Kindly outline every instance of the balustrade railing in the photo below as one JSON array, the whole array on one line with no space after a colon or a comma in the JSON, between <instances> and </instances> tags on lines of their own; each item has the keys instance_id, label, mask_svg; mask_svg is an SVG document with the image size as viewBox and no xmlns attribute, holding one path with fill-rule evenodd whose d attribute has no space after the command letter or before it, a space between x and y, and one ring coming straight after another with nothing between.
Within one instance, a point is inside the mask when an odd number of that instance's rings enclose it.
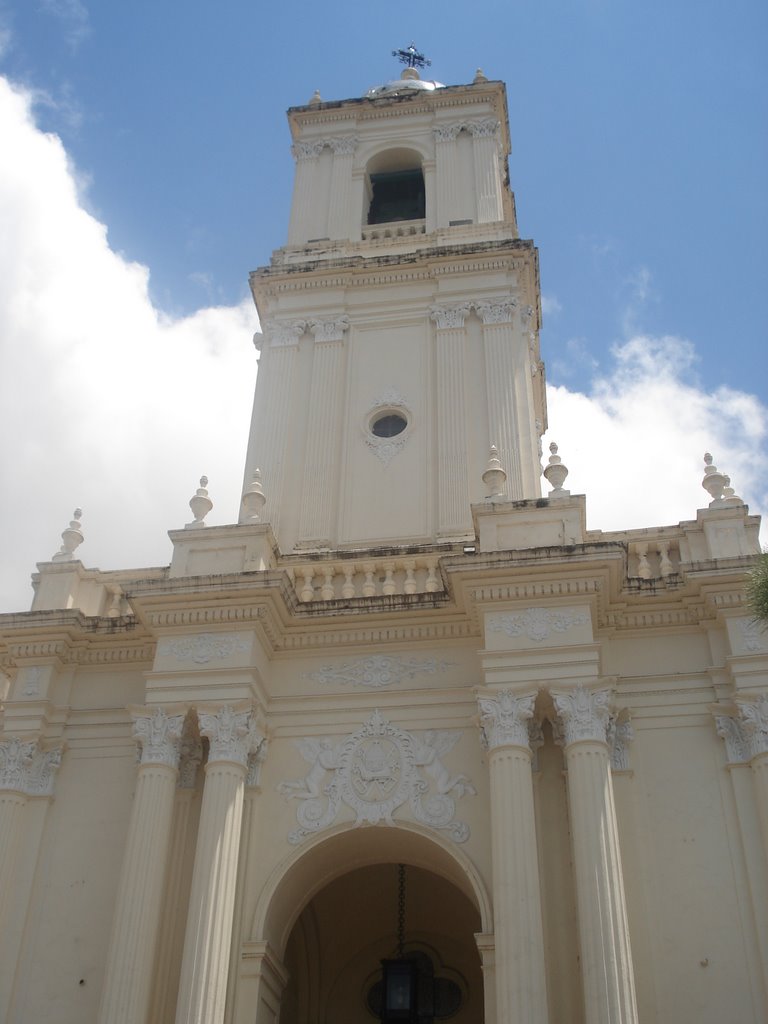
<instances>
[{"instance_id":1,"label":"balustrade railing","mask_svg":"<svg viewBox=\"0 0 768 1024\"><path fill-rule=\"evenodd\" d=\"M308 563L293 565L287 570L300 602L305 603L386 596L438 593L444 590L444 585L438 570L438 559L434 557L415 557L350 560Z\"/></svg>"}]
</instances>

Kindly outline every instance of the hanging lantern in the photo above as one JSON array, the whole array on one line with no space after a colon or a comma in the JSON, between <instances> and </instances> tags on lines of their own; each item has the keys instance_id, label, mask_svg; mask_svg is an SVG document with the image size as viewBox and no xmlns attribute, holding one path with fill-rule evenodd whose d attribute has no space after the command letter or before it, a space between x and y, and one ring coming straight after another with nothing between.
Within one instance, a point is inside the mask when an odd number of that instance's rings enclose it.
<instances>
[{"instance_id":1,"label":"hanging lantern","mask_svg":"<svg viewBox=\"0 0 768 1024\"><path fill-rule=\"evenodd\" d=\"M405 866L401 863L398 867L398 922L397 926L398 952L397 958L382 960L383 982L381 1020L383 1024L395 1024L395 1022L418 1022L418 966L415 960L404 956L405 913Z\"/></svg>"}]
</instances>

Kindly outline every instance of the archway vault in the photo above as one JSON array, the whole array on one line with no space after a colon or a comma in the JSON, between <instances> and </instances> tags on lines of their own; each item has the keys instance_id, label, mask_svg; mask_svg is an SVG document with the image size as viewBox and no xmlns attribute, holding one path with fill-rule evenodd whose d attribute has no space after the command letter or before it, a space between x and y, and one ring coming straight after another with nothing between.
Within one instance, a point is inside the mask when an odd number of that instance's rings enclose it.
<instances>
[{"instance_id":1,"label":"archway vault","mask_svg":"<svg viewBox=\"0 0 768 1024\"><path fill-rule=\"evenodd\" d=\"M341 876L358 868L386 863L405 863L436 874L452 884L470 900L479 913L482 933L493 932L492 905L486 885L472 862L463 851L450 841L417 824L399 822L395 825L359 827L340 826L308 841L277 866L268 879L257 903L251 929L251 940L266 940L281 958L284 954L291 929L304 908L319 891Z\"/></svg>"}]
</instances>

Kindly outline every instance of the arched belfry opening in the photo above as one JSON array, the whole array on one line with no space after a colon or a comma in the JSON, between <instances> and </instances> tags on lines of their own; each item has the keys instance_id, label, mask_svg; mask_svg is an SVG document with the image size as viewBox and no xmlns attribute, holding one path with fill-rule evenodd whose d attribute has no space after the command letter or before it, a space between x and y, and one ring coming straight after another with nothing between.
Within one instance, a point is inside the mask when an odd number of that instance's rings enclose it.
<instances>
[{"instance_id":1,"label":"arched belfry opening","mask_svg":"<svg viewBox=\"0 0 768 1024\"><path fill-rule=\"evenodd\" d=\"M488 901L481 881L463 855L455 855L440 843L410 828L374 827L344 831L309 849L286 870L276 885L260 924L254 922L278 953L288 978L280 999L280 1024L323 1024L334 1021L371 1023L391 1019L384 1014L383 961L397 959L410 962L416 993L414 1023L421 1024L444 1021L459 1024L483 1024L485 1011L484 980L477 936L490 930Z\"/></svg>"},{"instance_id":2,"label":"arched belfry opening","mask_svg":"<svg viewBox=\"0 0 768 1024\"><path fill-rule=\"evenodd\" d=\"M367 212L365 223L372 225L402 221L424 220L426 213L426 195L421 155L412 149L393 148L378 154L369 162L366 175L367 195Z\"/></svg>"}]
</instances>

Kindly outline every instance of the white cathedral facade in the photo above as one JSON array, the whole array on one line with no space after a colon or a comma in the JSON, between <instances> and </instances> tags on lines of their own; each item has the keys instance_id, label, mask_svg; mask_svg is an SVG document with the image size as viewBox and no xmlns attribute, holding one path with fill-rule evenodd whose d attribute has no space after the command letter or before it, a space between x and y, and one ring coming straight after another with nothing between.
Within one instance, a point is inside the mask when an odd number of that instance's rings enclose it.
<instances>
[{"instance_id":1,"label":"white cathedral facade","mask_svg":"<svg viewBox=\"0 0 768 1024\"><path fill-rule=\"evenodd\" d=\"M537 251L519 236L507 171L509 132L504 85L478 74L470 85L442 87L407 69L400 80L349 101L313 101L288 111L297 171L287 243L250 280L262 327L260 365L239 522L206 526L211 501L202 481L187 528L172 531L168 567L104 572L86 567L75 553L82 536L76 514L54 559L38 566L32 611L0 616L0 663L5 681L0 737L0 1023L5 1024L433 1024L760 1024L768 1019L768 639L744 607L744 576L758 550L758 523L707 456L702 507L678 525L610 533L586 529L585 497L570 494L556 448L545 460L543 497L540 440L546 426Z\"/></svg>"}]
</instances>

